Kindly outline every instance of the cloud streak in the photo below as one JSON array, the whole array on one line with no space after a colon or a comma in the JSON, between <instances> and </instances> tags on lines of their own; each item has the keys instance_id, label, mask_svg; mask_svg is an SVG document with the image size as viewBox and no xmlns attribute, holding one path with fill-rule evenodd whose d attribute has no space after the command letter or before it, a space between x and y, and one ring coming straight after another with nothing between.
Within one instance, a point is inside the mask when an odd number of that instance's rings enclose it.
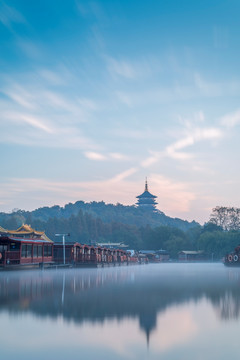
<instances>
[{"instance_id":1,"label":"cloud streak","mask_svg":"<svg viewBox=\"0 0 240 360\"><path fill-rule=\"evenodd\" d=\"M85 97L75 96L75 100L65 93L60 93L60 90L53 90L50 84L46 83L42 78L42 73L37 70L36 73L26 75L25 85L19 85L20 81L13 81L6 77L1 87L1 93L5 95L0 101L2 112L2 116L0 126L0 142L7 143L23 144L29 146L54 147L82 149L86 151L91 150L96 150L99 146L83 132L83 128L80 124L90 122L98 108L94 100ZM44 76L50 77L52 81L56 82L58 78L56 73L46 72L45 68ZM33 84L31 77L40 79L37 85ZM7 131L8 124L14 124L17 126L12 127L11 132Z\"/></svg>"},{"instance_id":2,"label":"cloud streak","mask_svg":"<svg viewBox=\"0 0 240 360\"><path fill-rule=\"evenodd\" d=\"M102 161L106 160L106 157L103 155L99 153L95 152L85 152L84 154L86 158L91 159L89 160Z\"/></svg>"},{"instance_id":3,"label":"cloud streak","mask_svg":"<svg viewBox=\"0 0 240 360\"><path fill-rule=\"evenodd\" d=\"M120 61L109 57L107 62L109 71L112 76L119 76L123 77L127 79L132 79L136 78L137 74L134 68L131 64L127 62L122 60Z\"/></svg>"},{"instance_id":4,"label":"cloud streak","mask_svg":"<svg viewBox=\"0 0 240 360\"><path fill-rule=\"evenodd\" d=\"M13 24L16 23L26 23L26 21L22 14L13 7L11 7L8 5L3 1L1 1L0 6L0 22L5 26L10 29L11 29Z\"/></svg>"},{"instance_id":5,"label":"cloud streak","mask_svg":"<svg viewBox=\"0 0 240 360\"><path fill-rule=\"evenodd\" d=\"M12 120L21 124L22 122L27 124L39 130L41 130L45 132L50 134L54 133L54 129L53 129L44 122L47 122L43 119L38 118L34 116L22 114L13 113L8 115L7 114L7 118Z\"/></svg>"},{"instance_id":6,"label":"cloud streak","mask_svg":"<svg viewBox=\"0 0 240 360\"><path fill-rule=\"evenodd\" d=\"M228 128L232 128L239 124L240 124L240 110L237 110L237 111L227 114L223 117L222 117L221 121L220 121L222 125Z\"/></svg>"},{"instance_id":7,"label":"cloud streak","mask_svg":"<svg viewBox=\"0 0 240 360\"><path fill-rule=\"evenodd\" d=\"M98 152L94 152L88 151L86 152L84 152L85 157L89 159L89 160L100 161L107 161L111 160L118 161L128 160L130 159L126 156L120 153L111 153L103 154Z\"/></svg>"},{"instance_id":8,"label":"cloud streak","mask_svg":"<svg viewBox=\"0 0 240 360\"><path fill-rule=\"evenodd\" d=\"M196 143L207 140L218 140L223 137L223 131L219 128L201 128L197 127L199 128L194 128L189 131L188 129L188 134L175 142L165 147L165 148L162 152L158 152L150 151L150 156L141 162L141 166L145 168L157 163L160 159L168 157L177 160L185 160L190 159L194 157L194 153L182 152L181 150L191 147L193 147Z\"/></svg>"},{"instance_id":9,"label":"cloud streak","mask_svg":"<svg viewBox=\"0 0 240 360\"><path fill-rule=\"evenodd\" d=\"M150 78L154 73L155 75L162 71L162 68L159 61L157 57L146 56L142 58L137 60L127 59L117 59L110 56L105 56L104 58L106 62L107 68L110 74L114 79L118 78L122 78L128 80L137 80Z\"/></svg>"},{"instance_id":10,"label":"cloud streak","mask_svg":"<svg viewBox=\"0 0 240 360\"><path fill-rule=\"evenodd\" d=\"M193 130L192 134L190 134L167 147L165 151L167 156L178 159L187 159L192 157L192 154L179 152L179 150L192 146L198 142L205 140L212 140L222 138L223 134L221 130L217 128L197 128Z\"/></svg>"}]
</instances>

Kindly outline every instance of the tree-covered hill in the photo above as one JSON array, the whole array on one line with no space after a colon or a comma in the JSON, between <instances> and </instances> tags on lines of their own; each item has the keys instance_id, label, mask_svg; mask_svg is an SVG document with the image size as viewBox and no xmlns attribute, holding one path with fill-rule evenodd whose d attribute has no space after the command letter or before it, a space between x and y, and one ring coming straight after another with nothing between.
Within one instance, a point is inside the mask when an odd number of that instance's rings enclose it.
<instances>
[{"instance_id":1,"label":"tree-covered hill","mask_svg":"<svg viewBox=\"0 0 240 360\"><path fill-rule=\"evenodd\" d=\"M167 216L162 212L151 212L132 206L124 206L120 204L115 205L98 202L86 203L82 201L68 204L63 207L57 206L40 208L33 211L15 210L11 213L0 213L0 225L5 228L10 229L16 229L24 223L30 224L34 228L38 230L44 230L52 240L56 240L55 233L70 233L71 237L66 239L67 241L84 243L89 244L97 242L123 242L129 245L129 248L138 249L153 249L168 248L167 243L169 241L169 249L175 257L179 246L188 246L185 240L187 231L197 229L201 226L195 222L190 223L179 219L174 219Z\"/></svg>"},{"instance_id":2,"label":"tree-covered hill","mask_svg":"<svg viewBox=\"0 0 240 360\"><path fill-rule=\"evenodd\" d=\"M198 225L195 221L191 222L167 216L161 211L154 212L148 211L132 206L125 206L121 204L114 205L112 204L106 204L103 202L94 202L86 203L82 201L76 201L78 202L68 204L63 207L58 206L48 207L43 207L30 212L30 211L19 210L15 209L11 214L0 213L0 224L6 221L10 221L14 218L19 226L24 222L30 223L34 220L38 220L42 222L47 222L50 218L63 219L68 219L73 215L77 216L80 210L85 214L88 214L95 218L99 218L105 223L110 223L114 222L129 225L135 225L139 227L148 225L152 227L163 226L169 226L178 228L185 231Z\"/></svg>"},{"instance_id":3,"label":"tree-covered hill","mask_svg":"<svg viewBox=\"0 0 240 360\"><path fill-rule=\"evenodd\" d=\"M143 249L153 250L164 249L168 251L172 259L177 259L179 251L186 250L202 250L209 255L209 258L218 260L223 257L226 253L232 251L236 246L240 244L240 230L234 228L230 228L226 230L218 224L218 218L215 216L213 221L201 226L195 222L190 223L179 219L174 219L167 216L161 212L153 213L142 210L133 206L113 205L102 202L85 203L80 200L74 204L68 204L63 207L56 206L40 208L31 212L20 210L15 210L10 214L4 213L0 213L0 226L9 229L15 229L24 223L30 224L34 228L38 230L44 230L52 240L56 240L55 233L70 233L71 235L67 241L89 244L96 242L123 242L129 245L129 249L134 249L138 250Z\"/></svg>"}]
</instances>

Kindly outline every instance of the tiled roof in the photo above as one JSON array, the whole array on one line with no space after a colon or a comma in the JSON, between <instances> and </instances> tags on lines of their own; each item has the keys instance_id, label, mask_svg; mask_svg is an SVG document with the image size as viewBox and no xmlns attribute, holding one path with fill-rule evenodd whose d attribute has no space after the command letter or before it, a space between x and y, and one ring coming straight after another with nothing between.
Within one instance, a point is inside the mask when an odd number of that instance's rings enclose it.
<instances>
[{"instance_id":1,"label":"tiled roof","mask_svg":"<svg viewBox=\"0 0 240 360\"><path fill-rule=\"evenodd\" d=\"M30 225L24 224L16 230L7 230L1 227L0 228L0 233L3 233L7 235L15 237L15 238L19 236L24 236L26 235L31 236L32 239L41 240L48 242L54 242L48 238L44 231L37 231L33 229Z\"/></svg>"},{"instance_id":2,"label":"tiled roof","mask_svg":"<svg viewBox=\"0 0 240 360\"><path fill-rule=\"evenodd\" d=\"M6 230L2 227L0 225L0 232L2 233L6 233L8 231Z\"/></svg>"},{"instance_id":3,"label":"tiled roof","mask_svg":"<svg viewBox=\"0 0 240 360\"><path fill-rule=\"evenodd\" d=\"M145 192L138 196L135 197L137 198L157 198L157 196L153 195L148 191L145 191Z\"/></svg>"},{"instance_id":4,"label":"tiled roof","mask_svg":"<svg viewBox=\"0 0 240 360\"><path fill-rule=\"evenodd\" d=\"M16 230L15 231L9 230L9 232L19 234L28 234L33 233L37 235L41 235L45 233L42 230L42 232L34 230L30 225L24 224Z\"/></svg>"}]
</instances>

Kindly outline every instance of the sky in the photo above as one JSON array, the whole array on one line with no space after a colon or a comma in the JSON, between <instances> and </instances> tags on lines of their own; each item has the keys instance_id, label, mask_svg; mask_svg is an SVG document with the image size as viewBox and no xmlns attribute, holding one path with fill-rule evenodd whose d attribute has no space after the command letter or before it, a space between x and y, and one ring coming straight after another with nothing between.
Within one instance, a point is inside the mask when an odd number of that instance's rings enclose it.
<instances>
[{"instance_id":1,"label":"sky","mask_svg":"<svg viewBox=\"0 0 240 360\"><path fill-rule=\"evenodd\" d=\"M80 200L87 201L103 201L107 203L131 205L136 203L136 196L144 192L144 181L148 177L149 191L158 197L158 209L170 216L203 223L208 221L212 210L216 206L231 206L240 207L240 170L238 164L240 149L240 75L239 66L240 44L240 2L236 0L147 0L103 0L99 1L63 0L0 0L0 211L10 212L14 209L32 210L44 206L62 205Z\"/></svg>"}]
</instances>

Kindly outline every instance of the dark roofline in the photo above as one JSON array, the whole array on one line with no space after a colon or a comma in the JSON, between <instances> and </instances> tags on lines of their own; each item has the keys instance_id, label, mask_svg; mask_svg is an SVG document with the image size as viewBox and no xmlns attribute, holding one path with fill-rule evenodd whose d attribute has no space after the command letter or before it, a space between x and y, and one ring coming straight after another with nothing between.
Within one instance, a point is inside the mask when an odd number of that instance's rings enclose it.
<instances>
[{"instance_id":1,"label":"dark roofline","mask_svg":"<svg viewBox=\"0 0 240 360\"><path fill-rule=\"evenodd\" d=\"M0 239L2 239L17 242L24 243L41 243L54 244L52 243L54 242L39 238L35 239L31 238L26 238L12 237L1 234L0 237Z\"/></svg>"},{"instance_id":2,"label":"dark roofline","mask_svg":"<svg viewBox=\"0 0 240 360\"><path fill-rule=\"evenodd\" d=\"M145 191L145 192L138 196L135 197L138 198L146 198L144 197L149 198L156 198L158 197L152 194L148 191Z\"/></svg>"}]
</instances>

